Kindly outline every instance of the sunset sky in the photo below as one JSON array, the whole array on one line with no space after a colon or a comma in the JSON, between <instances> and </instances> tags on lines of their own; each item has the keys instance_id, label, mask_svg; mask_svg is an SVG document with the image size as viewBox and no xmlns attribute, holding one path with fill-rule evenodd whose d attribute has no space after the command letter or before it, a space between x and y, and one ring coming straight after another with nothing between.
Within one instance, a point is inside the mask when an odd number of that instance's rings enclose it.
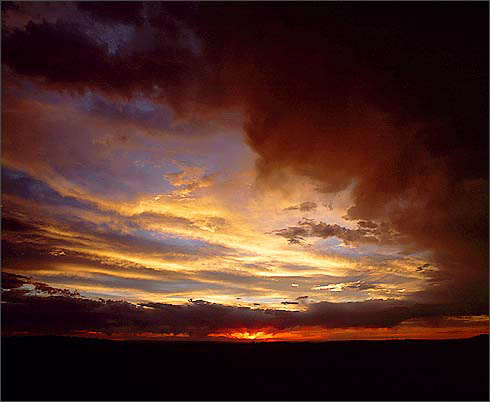
<instances>
[{"instance_id":1,"label":"sunset sky","mask_svg":"<svg viewBox=\"0 0 490 402\"><path fill-rule=\"evenodd\" d=\"M56 3L2 2L2 257L2 333L79 335L119 339L302 340L418 338L459 338L489 332L488 240L488 3L182 3L84 2Z\"/></svg>"}]
</instances>

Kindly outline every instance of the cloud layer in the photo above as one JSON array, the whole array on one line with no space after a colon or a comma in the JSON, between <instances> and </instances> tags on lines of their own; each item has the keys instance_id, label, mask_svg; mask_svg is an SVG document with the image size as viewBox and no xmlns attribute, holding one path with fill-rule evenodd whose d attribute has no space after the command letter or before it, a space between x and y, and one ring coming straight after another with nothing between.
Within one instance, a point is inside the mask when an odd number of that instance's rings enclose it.
<instances>
[{"instance_id":1,"label":"cloud layer","mask_svg":"<svg viewBox=\"0 0 490 402\"><path fill-rule=\"evenodd\" d=\"M246 329L253 331L266 328L270 331L281 331L302 326L316 326L329 329L344 328L388 328L393 327L408 319L440 317L446 315L471 316L479 311L474 307L447 307L409 303L405 302L372 300L363 302L337 303L325 302L310 304L304 312L295 312L276 309L252 309L248 307L232 307L200 300L190 300L188 304L178 306L162 303L148 303L132 304L123 301L103 300L90 300L65 290L53 288L41 283L31 281L25 276L4 273L2 277L2 298L5 302L2 312L3 330L5 334L27 333L40 334L64 334L88 332L100 332L108 335L115 334L131 335L140 333L173 334L186 334L196 337L202 337L212 333ZM26 289L26 285L30 285L30 289Z\"/></svg>"}]
</instances>

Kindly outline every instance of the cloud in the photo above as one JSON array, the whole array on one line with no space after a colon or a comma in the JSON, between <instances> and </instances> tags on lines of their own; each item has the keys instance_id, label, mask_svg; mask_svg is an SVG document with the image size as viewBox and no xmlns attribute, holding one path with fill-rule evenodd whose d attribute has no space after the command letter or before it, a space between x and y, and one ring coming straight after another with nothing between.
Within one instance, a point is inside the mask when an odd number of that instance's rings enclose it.
<instances>
[{"instance_id":1,"label":"cloud","mask_svg":"<svg viewBox=\"0 0 490 402\"><path fill-rule=\"evenodd\" d=\"M29 278L23 275L14 274L10 273L2 272L1 283L2 290L3 289L15 289L20 287L29 280Z\"/></svg>"},{"instance_id":2,"label":"cloud","mask_svg":"<svg viewBox=\"0 0 490 402\"><path fill-rule=\"evenodd\" d=\"M25 331L34 334L71 334L83 331L94 331L122 336L141 332L166 333L188 333L192 336L202 336L219 331L246 328L250 330L264 328L283 330L299 326L320 326L326 328L388 328L393 327L408 319L418 318L423 319L449 315L466 316L478 314L478 306L450 306L415 304L404 301L384 300L371 300L363 302L335 303L324 302L308 304L305 312L227 306L198 299L190 299L188 303L183 305L174 305L156 302L136 304L120 301L98 299L92 300L61 290L55 291L48 287L47 295L29 295L25 292L15 291L21 287L16 283L15 287L2 288L2 331L4 335ZM28 278L3 272L1 281L11 287L12 281L20 281L23 285L32 283ZM40 290L44 289L41 284L33 283Z\"/></svg>"},{"instance_id":3,"label":"cloud","mask_svg":"<svg viewBox=\"0 0 490 402\"><path fill-rule=\"evenodd\" d=\"M358 225L358 229L351 229L335 224L327 224L323 222L317 222L312 219L304 218L298 222L298 226L291 226L286 229L277 230L272 232L279 236L286 238L290 244L302 244L306 238L313 237L325 239L332 237L336 237L343 241L346 245L373 244L396 244L400 242L399 235L395 232L386 224L378 225L372 222L368 223L361 221Z\"/></svg>"},{"instance_id":4,"label":"cloud","mask_svg":"<svg viewBox=\"0 0 490 402\"><path fill-rule=\"evenodd\" d=\"M73 197L64 197L46 184L27 175L4 168L2 172L2 189L5 196L5 203L10 209L2 209L2 221L3 237L6 241L11 233L16 233L14 237L25 240L36 237L39 244L50 245L52 237L59 240L59 234L52 234L45 227L57 228L66 232L68 241L92 244L93 248L98 249L108 245L114 250L136 254L148 254L156 256L171 255L205 256L208 249L212 255L217 255L226 252L227 246L208 243L197 239L189 239L166 235L161 229L164 224L174 228L180 227L189 229L200 230L204 227L216 230L228 223L222 218L204 215L196 220L164 213L144 212L128 216L121 215L116 211L103 210L95 203L81 201ZM19 197L42 204L44 210L37 216L19 202ZM84 216L89 213L99 215L98 220L92 221ZM70 213L60 214L58 207L71 208ZM161 228L158 231L147 226ZM231 248L227 250L234 254ZM14 195L14 199L7 197ZM38 240L42 237L43 241Z\"/></svg>"},{"instance_id":5,"label":"cloud","mask_svg":"<svg viewBox=\"0 0 490 402\"><path fill-rule=\"evenodd\" d=\"M144 7L144 3L140 2L130 2L124 3L115 7L111 3L101 2L95 3L82 1L77 3L78 8L86 12L95 18L107 23L120 23L130 25L141 25L144 21L142 14Z\"/></svg>"},{"instance_id":6,"label":"cloud","mask_svg":"<svg viewBox=\"0 0 490 402\"><path fill-rule=\"evenodd\" d=\"M421 272L425 271L431 267L431 264L430 263L426 263L422 265L416 268L418 269L415 269L419 272Z\"/></svg>"},{"instance_id":7,"label":"cloud","mask_svg":"<svg viewBox=\"0 0 490 402\"><path fill-rule=\"evenodd\" d=\"M375 284L370 284L360 280L357 281L347 282L342 282L326 285L319 285L312 287L312 290L328 290L334 292L341 292L345 290L358 290L360 291L376 289L379 287Z\"/></svg>"},{"instance_id":8,"label":"cloud","mask_svg":"<svg viewBox=\"0 0 490 402\"><path fill-rule=\"evenodd\" d=\"M80 294L76 291L71 291L67 289L61 289L50 286L45 283L33 281L29 277L22 275L5 272L2 272L1 283L2 289L5 289L13 294L17 293L23 295L29 292L40 293L51 296L60 296L74 298L80 297ZM32 290L21 289L25 285L31 285ZM20 290L20 292L15 292Z\"/></svg>"},{"instance_id":9,"label":"cloud","mask_svg":"<svg viewBox=\"0 0 490 402\"><path fill-rule=\"evenodd\" d=\"M377 227L379 226L375 223L371 221L358 221L357 223L360 228L373 229L379 228Z\"/></svg>"},{"instance_id":10,"label":"cloud","mask_svg":"<svg viewBox=\"0 0 490 402\"><path fill-rule=\"evenodd\" d=\"M196 167L191 167L185 166L183 170L179 172L166 174L165 177L176 189L172 194L172 196L183 198L190 196L190 194L199 189L212 186L216 178L216 174L203 174L203 169Z\"/></svg>"},{"instance_id":11,"label":"cloud","mask_svg":"<svg viewBox=\"0 0 490 402\"><path fill-rule=\"evenodd\" d=\"M29 16L29 7L24 8L24 18L31 18L23 28L8 25L9 16L5 16L7 23L1 25L5 48L9 55L4 61L12 70L50 88L67 89L82 93L90 90L120 99L132 97L137 93L143 93L155 99L172 104L176 110L186 105L193 92L192 88L199 79L196 75L198 61L189 31L170 16L164 18L154 15L152 20L159 24L156 30L150 25L142 25L143 18L141 12L142 4L133 4L123 5L114 10L112 6L108 8L102 4L87 4L79 4L79 14L69 6L57 5L56 9L57 19L53 21L37 21L33 15ZM56 60L56 70L43 62L44 59ZM90 60L90 68L84 68L82 60ZM115 44L124 37L123 44ZM58 40L58 46L49 46ZM86 19L87 14L95 20ZM182 92L185 86L188 90Z\"/></svg>"},{"instance_id":12,"label":"cloud","mask_svg":"<svg viewBox=\"0 0 490 402\"><path fill-rule=\"evenodd\" d=\"M290 244L301 244L304 240L305 236L307 236L308 232L305 228L301 227L288 227L287 229L283 229L272 232L287 239Z\"/></svg>"},{"instance_id":13,"label":"cloud","mask_svg":"<svg viewBox=\"0 0 490 402\"><path fill-rule=\"evenodd\" d=\"M317 206L318 205L314 202L304 202L300 204L295 206L291 206L287 208L283 209L286 211L291 210L299 210L303 212L312 211L316 210Z\"/></svg>"}]
</instances>

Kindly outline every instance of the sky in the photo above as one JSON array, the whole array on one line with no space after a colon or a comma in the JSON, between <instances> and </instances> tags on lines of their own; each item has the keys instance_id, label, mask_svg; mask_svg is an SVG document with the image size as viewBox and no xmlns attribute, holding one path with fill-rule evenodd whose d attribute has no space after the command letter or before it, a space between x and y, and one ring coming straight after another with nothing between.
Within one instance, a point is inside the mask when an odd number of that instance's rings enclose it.
<instances>
[{"instance_id":1,"label":"sky","mask_svg":"<svg viewBox=\"0 0 490 402\"><path fill-rule=\"evenodd\" d=\"M314 341L347 339L460 338L488 332L489 316L488 255L488 3L316 3L2 2L2 169L1 173L2 247L2 335L72 335L113 339Z\"/></svg>"}]
</instances>

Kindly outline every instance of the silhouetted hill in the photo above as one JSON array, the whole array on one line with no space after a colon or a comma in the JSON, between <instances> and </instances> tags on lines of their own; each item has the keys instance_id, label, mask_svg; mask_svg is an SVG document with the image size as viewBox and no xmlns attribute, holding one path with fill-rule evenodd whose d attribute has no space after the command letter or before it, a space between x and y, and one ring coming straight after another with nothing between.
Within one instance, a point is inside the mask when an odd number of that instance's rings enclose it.
<instances>
[{"instance_id":1,"label":"silhouetted hill","mask_svg":"<svg viewBox=\"0 0 490 402\"><path fill-rule=\"evenodd\" d=\"M309 343L235 343L114 341L64 337L2 337L2 400L489 400L489 339L487 335L464 340L437 340L364 341Z\"/></svg>"}]
</instances>

